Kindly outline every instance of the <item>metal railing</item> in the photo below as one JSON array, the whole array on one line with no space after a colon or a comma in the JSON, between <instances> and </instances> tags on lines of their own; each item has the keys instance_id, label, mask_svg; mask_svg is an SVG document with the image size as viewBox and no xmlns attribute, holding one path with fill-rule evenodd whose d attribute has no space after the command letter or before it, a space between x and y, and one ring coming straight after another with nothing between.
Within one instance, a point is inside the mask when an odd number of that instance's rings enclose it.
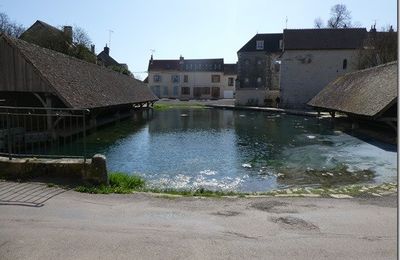
<instances>
[{"instance_id":1,"label":"metal railing","mask_svg":"<svg viewBox=\"0 0 400 260\"><path fill-rule=\"evenodd\" d=\"M82 158L86 161L86 130L87 132L86 119L90 110L62 108L15 107L4 106L0 106L0 156L7 156L9 159L21 157L36 157L59 158Z\"/></svg>"}]
</instances>

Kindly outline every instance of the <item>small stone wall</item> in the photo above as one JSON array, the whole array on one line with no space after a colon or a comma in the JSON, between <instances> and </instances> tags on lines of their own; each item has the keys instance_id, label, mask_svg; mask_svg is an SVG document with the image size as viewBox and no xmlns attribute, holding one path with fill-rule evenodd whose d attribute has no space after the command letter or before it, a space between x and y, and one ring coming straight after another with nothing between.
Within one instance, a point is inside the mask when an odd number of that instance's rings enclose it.
<instances>
[{"instance_id":1,"label":"small stone wall","mask_svg":"<svg viewBox=\"0 0 400 260\"><path fill-rule=\"evenodd\" d=\"M98 184L108 184L108 178L106 166L106 160L105 156L97 154L99 155L94 155L92 159L87 159L85 163L83 159L54 159L32 158L13 158L10 160L6 157L0 157L0 176L2 177L16 179L24 179L38 177L45 177L68 178L89 183Z\"/></svg>"}]
</instances>

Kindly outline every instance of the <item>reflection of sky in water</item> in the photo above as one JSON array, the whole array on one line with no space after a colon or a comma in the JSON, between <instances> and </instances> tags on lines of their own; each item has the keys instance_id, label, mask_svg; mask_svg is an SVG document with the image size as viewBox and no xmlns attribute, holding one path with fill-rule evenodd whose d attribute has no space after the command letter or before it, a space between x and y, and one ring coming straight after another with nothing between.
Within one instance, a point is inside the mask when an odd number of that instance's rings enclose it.
<instances>
[{"instance_id":1,"label":"reflection of sky in water","mask_svg":"<svg viewBox=\"0 0 400 260\"><path fill-rule=\"evenodd\" d=\"M193 188L226 189L246 191L264 191L286 186L284 181L277 182L277 176L284 168L303 175L307 169L321 170L334 168L338 165L347 165L349 171L370 170L375 173L374 179L368 181L383 182L395 181L397 172L397 155L395 146L387 146L389 150L385 150L356 138L331 129L330 125L313 118L285 115L276 115L259 112L252 112L208 109L154 111L156 116L149 122L144 122L139 125L126 121L118 125L106 128L88 137L88 150L106 154L109 171L120 171L130 173L137 173L145 177L152 185L179 188ZM183 118L181 114L188 114Z\"/></svg>"}]
</instances>

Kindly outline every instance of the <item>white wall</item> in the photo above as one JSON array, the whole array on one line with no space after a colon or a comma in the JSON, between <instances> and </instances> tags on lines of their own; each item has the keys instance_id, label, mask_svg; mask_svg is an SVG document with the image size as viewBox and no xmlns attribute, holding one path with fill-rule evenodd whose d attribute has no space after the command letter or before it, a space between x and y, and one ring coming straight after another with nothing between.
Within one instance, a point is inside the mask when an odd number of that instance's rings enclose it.
<instances>
[{"instance_id":1,"label":"white wall","mask_svg":"<svg viewBox=\"0 0 400 260\"><path fill-rule=\"evenodd\" d=\"M222 72L192 72L170 71L150 71L148 79L148 86L151 88L155 86L160 86L160 97L163 98L193 98L194 91L193 89L197 87L218 87L220 90L220 98L224 98L223 97L224 90L234 90L235 86L228 86L228 77L234 77L234 83L236 79L236 75L226 75ZM181 87L190 87L190 95L188 96L181 95ZM171 75L179 75L180 79L179 83L173 83L171 79ZM212 75L220 75L220 82L214 83L212 81ZM160 75L162 78L161 82L154 82L154 75ZM178 86L178 96L173 95L173 90L174 86ZM164 86L168 88L168 95L164 94L163 90ZM211 91L209 95L202 95L201 99L202 98L211 98ZM188 83L184 82L184 75L188 75Z\"/></svg>"},{"instance_id":2,"label":"white wall","mask_svg":"<svg viewBox=\"0 0 400 260\"><path fill-rule=\"evenodd\" d=\"M310 51L302 50L288 50L283 53L281 60L280 90L281 92L281 107L292 108L307 108L306 103L322 90L329 82L346 73L357 70L358 50L314 50ZM343 59L347 59L347 69L343 69Z\"/></svg>"}]
</instances>

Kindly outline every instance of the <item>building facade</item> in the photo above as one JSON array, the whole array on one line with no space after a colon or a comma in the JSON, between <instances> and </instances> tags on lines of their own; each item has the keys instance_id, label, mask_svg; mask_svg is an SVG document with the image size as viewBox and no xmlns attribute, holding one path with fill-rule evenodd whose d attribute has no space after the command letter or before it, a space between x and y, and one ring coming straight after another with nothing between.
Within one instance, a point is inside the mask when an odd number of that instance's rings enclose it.
<instances>
[{"instance_id":1,"label":"building facade","mask_svg":"<svg viewBox=\"0 0 400 260\"><path fill-rule=\"evenodd\" d=\"M310 29L290 30L286 29L283 34L284 42L283 52L280 59L281 64L280 75L280 106L286 108L303 109L307 108L307 103L325 87L328 83L342 75L358 69L359 55L367 35L366 28L344 28L342 29Z\"/></svg>"},{"instance_id":2,"label":"building facade","mask_svg":"<svg viewBox=\"0 0 400 260\"><path fill-rule=\"evenodd\" d=\"M224 64L224 59L185 59L181 57L177 60L155 60L151 57L148 68L148 85L154 93L160 98L171 98L184 100L197 99L213 99L234 98L236 75L236 64Z\"/></svg>"},{"instance_id":3,"label":"building facade","mask_svg":"<svg viewBox=\"0 0 400 260\"><path fill-rule=\"evenodd\" d=\"M279 57L282 51L283 38L283 34L279 33L274 34L257 34L237 52L238 58L238 74L235 105L276 106L276 102L279 101L279 76L280 68Z\"/></svg>"}]
</instances>

